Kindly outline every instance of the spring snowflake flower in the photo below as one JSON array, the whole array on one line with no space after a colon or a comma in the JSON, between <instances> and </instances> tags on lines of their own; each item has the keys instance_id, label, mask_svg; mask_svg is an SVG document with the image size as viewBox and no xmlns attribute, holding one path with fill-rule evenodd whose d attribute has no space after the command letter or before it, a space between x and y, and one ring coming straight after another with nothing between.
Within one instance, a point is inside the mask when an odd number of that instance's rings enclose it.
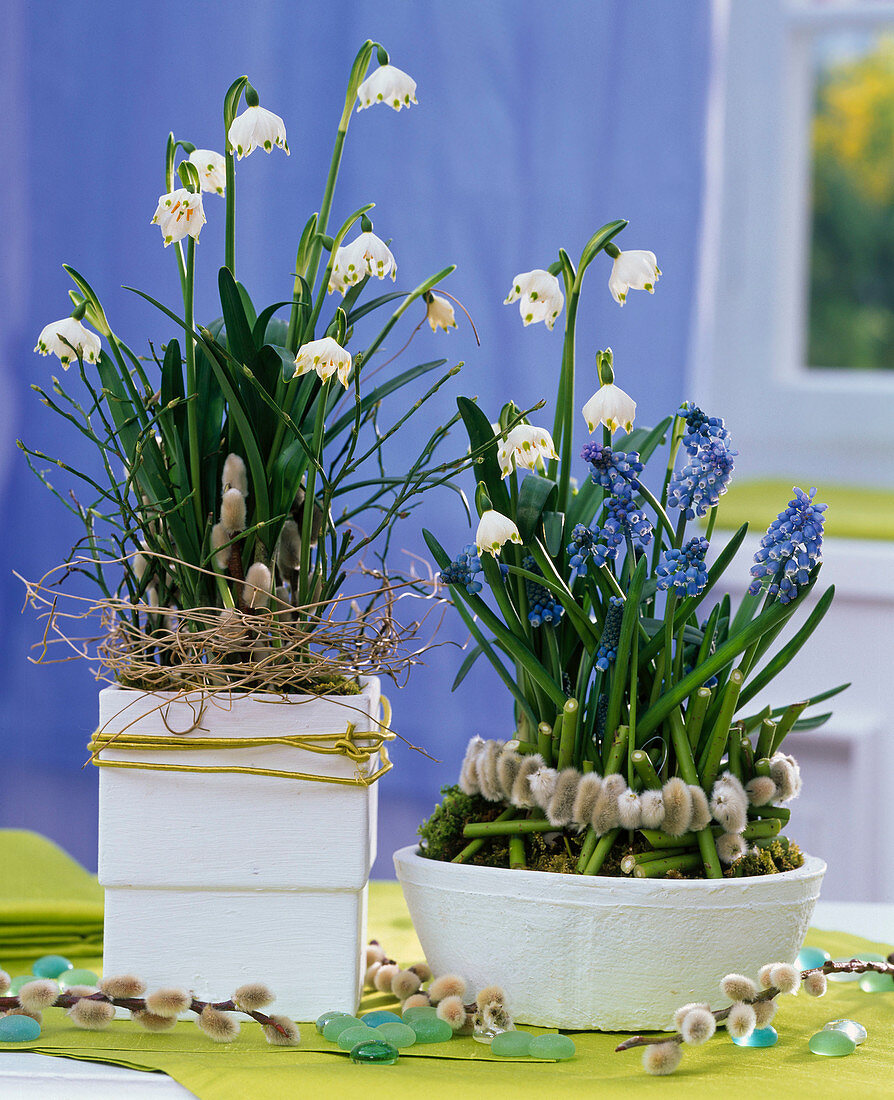
<instances>
[{"instance_id":1,"label":"spring snowflake flower","mask_svg":"<svg viewBox=\"0 0 894 1100\"><path fill-rule=\"evenodd\" d=\"M343 386L348 388L352 362L351 354L330 337L325 337L308 343L299 348L296 358L294 377L299 377L315 370L321 380L326 381L335 373Z\"/></svg>"},{"instance_id":2,"label":"spring snowflake flower","mask_svg":"<svg viewBox=\"0 0 894 1100\"><path fill-rule=\"evenodd\" d=\"M682 509L688 519L706 515L708 509L717 504L720 496L727 491L734 467L733 459L739 453L732 448L730 436L722 418L709 417L696 406L685 404L678 413L686 419L686 431L682 441L688 460L682 469L674 474L668 488L668 506Z\"/></svg>"},{"instance_id":3,"label":"spring snowflake flower","mask_svg":"<svg viewBox=\"0 0 894 1100\"><path fill-rule=\"evenodd\" d=\"M479 553L488 552L496 557L506 542L521 544L521 538L516 525L512 520L493 509L488 509L481 516L476 534L476 543Z\"/></svg>"},{"instance_id":4,"label":"spring snowflake flower","mask_svg":"<svg viewBox=\"0 0 894 1100\"><path fill-rule=\"evenodd\" d=\"M437 332L439 328L446 332L451 328L457 328L454 308L448 300L435 294L430 294L427 299L426 318L433 332Z\"/></svg>"},{"instance_id":5,"label":"spring snowflake flower","mask_svg":"<svg viewBox=\"0 0 894 1100\"><path fill-rule=\"evenodd\" d=\"M654 293L654 286L661 273L658 267L655 254L650 251L634 250L618 253L614 260L608 286L614 299L623 307L629 290L646 290L650 293Z\"/></svg>"},{"instance_id":6,"label":"spring snowflake flower","mask_svg":"<svg viewBox=\"0 0 894 1100\"><path fill-rule=\"evenodd\" d=\"M155 214L151 220L151 224L158 224L161 230L165 247L184 238L188 235L197 240L200 232L206 221L202 203L201 193L195 194L183 187L165 195L160 196Z\"/></svg>"},{"instance_id":7,"label":"spring snowflake flower","mask_svg":"<svg viewBox=\"0 0 894 1100\"><path fill-rule=\"evenodd\" d=\"M709 545L707 539L700 537L694 537L688 541L682 549L670 549L663 552L656 570L658 581L657 586L659 590L675 589L677 593L692 596L698 595L704 588L708 580L708 573L704 561Z\"/></svg>"},{"instance_id":8,"label":"spring snowflake flower","mask_svg":"<svg viewBox=\"0 0 894 1100\"><path fill-rule=\"evenodd\" d=\"M507 433L505 440L500 443L498 457L502 477L508 476L512 470L514 461L516 467L534 470L540 461L549 459L558 460L559 456L556 451L550 433L545 429L526 424L518 424Z\"/></svg>"},{"instance_id":9,"label":"spring snowflake flower","mask_svg":"<svg viewBox=\"0 0 894 1100\"><path fill-rule=\"evenodd\" d=\"M768 591L770 597L778 594L780 603L788 603L796 597L800 586L808 583L810 571L821 558L825 504L814 503L816 488L811 488L809 495L799 488L794 487L795 496L769 527L755 556L751 574L754 578L748 592L755 595L760 591L761 579L766 576L772 578Z\"/></svg>"},{"instance_id":10,"label":"spring snowflake flower","mask_svg":"<svg viewBox=\"0 0 894 1100\"><path fill-rule=\"evenodd\" d=\"M58 357L66 371L73 360L79 358L88 363L95 363L101 352L101 342L99 336L87 329L79 320L70 316L47 325L41 330L34 351L44 356L54 354Z\"/></svg>"},{"instance_id":11,"label":"spring snowflake flower","mask_svg":"<svg viewBox=\"0 0 894 1100\"><path fill-rule=\"evenodd\" d=\"M587 401L582 410L589 432L592 433L601 421L613 434L622 426L627 433L631 431L635 416L636 402L624 391L612 383L604 385Z\"/></svg>"},{"instance_id":12,"label":"spring snowflake flower","mask_svg":"<svg viewBox=\"0 0 894 1100\"><path fill-rule=\"evenodd\" d=\"M510 304L518 299L520 312L524 325L544 321L548 329L552 330L556 320L564 305L564 297L557 277L542 269L537 269L516 275L512 288L503 304Z\"/></svg>"},{"instance_id":13,"label":"spring snowflake flower","mask_svg":"<svg viewBox=\"0 0 894 1100\"><path fill-rule=\"evenodd\" d=\"M238 159L248 156L256 147L270 153L275 145L290 155L283 118L260 106L249 106L234 119L228 131L227 140L232 151L236 153Z\"/></svg>"},{"instance_id":14,"label":"spring snowflake flower","mask_svg":"<svg viewBox=\"0 0 894 1100\"><path fill-rule=\"evenodd\" d=\"M390 274L393 282L396 278L397 265L393 255L387 245L372 232L362 232L352 243L337 249L328 286L328 294L336 290L344 296L348 288L368 275L381 279Z\"/></svg>"},{"instance_id":15,"label":"spring snowflake flower","mask_svg":"<svg viewBox=\"0 0 894 1100\"><path fill-rule=\"evenodd\" d=\"M214 193L221 196L225 195L226 185L226 177L225 158L214 150L196 149L189 156L189 162L195 166L199 174L201 188L202 192Z\"/></svg>"},{"instance_id":16,"label":"spring snowflake flower","mask_svg":"<svg viewBox=\"0 0 894 1100\"><path fill-rule=\"evenodd\" d=\"M357 95L359 101L358 112L377 103L385 103L397 111L416 103L416 82L407 74L389 63L378 67L358 88Z\"/></svg>"}]
</instances>

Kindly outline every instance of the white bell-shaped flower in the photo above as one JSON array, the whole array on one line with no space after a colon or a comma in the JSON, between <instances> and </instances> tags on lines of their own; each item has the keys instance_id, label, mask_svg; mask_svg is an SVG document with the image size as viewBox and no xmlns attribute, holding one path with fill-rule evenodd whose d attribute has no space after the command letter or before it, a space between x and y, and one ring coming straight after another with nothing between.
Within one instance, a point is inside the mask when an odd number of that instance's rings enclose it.
<instances>
[{"instance_id":1,"label":"white bell-shaped flower","mask_svg":"<svg viewBox=\"0 0 894 1100\"><path fill-rule=\"evenodd\" d=\"M488 553L497 556L505 542L521 544L521 538L517 527L512 520L493 509L488 509L481 516L476 534L476 545L479 553Z\"/></svg>"},{"instance_id":2,"label":"white bell-shaped flower","mask_svg":"<svg viewBox=\"0 0 894 1100\"><path fill-rule=\"evenodd\" d=\"M101 342L99 336L89 330L78 320L70 316L47 325L41 330L34 351L44 356L54 354L58 357L63 366L67 370L72 361L79 358L88 363L95 363L101 352Z\"/></svg>"},{"instance_id":3,"label":"white bell-shaped flower","mask_svg":"<svg viewBox=\"0 0 894 1100\"><path fill-rule=\"evenodd\" d=\"M214 193L223 196L226 190L226 177L225 158L214 150L196 149L189 156L189 162L195 166L199 174L201 190L205 192Z\"/></svg>"},{"instance_id":4,"label":"white bell-shaped flower","mask_svg":"<svg viewBox=\"0 0 894 1100\"><path fill-rule=\"evenodd\" d=\"M621 426L628 432L632 429L633 422L635 417L636 403L626 392L612 383L603 385L585 404L582 411L590 433L592 433L601 421L613 434Z\"/></svg>"},{"instance_id":5,"label":"white bell-shaped flower","mask_svg":"<svg viewBox=\"0 0 894 1100\"><path fill-rule=\"evenodd\" d=\"M352 356L332 338L327 336L303 345L299 348L296 358L294 377L298 377L315 370L321 380L326 381L336 372L343 387L348 388L352 362Z\"/></svg>"},{"instance_id":6,"label":"white bell-shaped flower","mask_svg":"<svg viewBox=\"0 0 894 1100\"><path fill-rule=\"evenodd\" d=\"M499 447L498 454L501 476L506 477L512 470L514 462L516 467L534 470L540 460L559 459L550 434L545 429L526 424L519 424L509 431Z\"/></svg>"},{"instance_id":7,"label":"white bell-shaped flower","mask_svg":"<svg viewBox=\"0 0 894 1100\"><path fill-rule=\"evenodd\" d=\"M357 93L359 104L357 108L358 112L377 103L385 103L397 111L416 103L416 83L409 75L389 63L378 67L359 87Z\"/></svg>"},{"instance_id":8,"label":"white bell-shaped flower","mask_svg":"<svg viewBox=\"0 0 894 1100\"><path fill-rule=\"evenodd\" d=\"M457 328L454 308L448 300L435 294L431 294L427 303L426 318L433 332L435 332L440 328L447 332L449 328Z\"/></svg>"},{"instance_id":9,"label":"white bell-shaped flower","mask_svg":"<svg viewBox=\"0 0 894 1100\"><path fill-rule=\"evenodd\" d=\"M270 154L274 146L279 146L287 155L291 155L287 143L284 121L281 117L259 106L249 106L239 115L232 122L227 136L230 148L236 153L238 160L248 155L256 148L260 148Z\"/></svg>"},{"instance_id":10,"label":"white bell-shaped flower","mask_svg":"<svg viewBox=\"0 0 894 1100\"><path fill-rule=\"evenodd\" d=\"M182 188L160 197L156 211L150 222L161 228L165 247L189 235L197 240L202 227L206 221L202 203L201 193L196 194Z\"/></svg>"},{"instance_id":11,"label":"white bell-shaped flower","mask_svg":"<svg viewBox=\"0 0 894 1100\"><path fill-rule=\"evenodd\" d=\"M390 274L393 281L396 277L397 266L393 255L385 243L372 232L363 232L349 245L339 247L336 252L328 288L329 294L336 290L344 296L347 288L368 275L381 279Z\"/></svg>"},{"instance_id":12,"label":"white bell-shaped flower","mask_svg":"<svg viewBox=\"0 0 894 1100\"><path fill-rule=\"evenodd\" d=\"M629 289L654 292L654 286L661 274L654 252L639 250L621 251L614 260L609 282L609 289L616 302L623 306Z\"/></svg>"},{"instance_id":13,"label":"white bell-shaped flower","mask_svg":"<svg viewBox=\"0 0 894 1100\"><path fill-rule=\"evenodd\" d=\"M509 304L520 299L519 309L524 325L544 321L548 330L552 329L564 305L564 297L557 277L542 269L536 269L529 272L516 275L512 288L503 304Z\"/></svg>"}]
</instances>

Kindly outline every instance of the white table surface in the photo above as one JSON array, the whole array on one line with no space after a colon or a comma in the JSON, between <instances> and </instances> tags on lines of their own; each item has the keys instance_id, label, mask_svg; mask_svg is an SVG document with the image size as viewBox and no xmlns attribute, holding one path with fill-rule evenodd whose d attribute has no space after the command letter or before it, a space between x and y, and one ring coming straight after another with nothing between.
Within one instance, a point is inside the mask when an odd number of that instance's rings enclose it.
<instances>
[{"instance_id":1,"label":"white table surface","mask_svg":"<svg viewBox=\"0 0 894 1100\"><path fill-rule=\"evenodd\" d=\"M24 1052L5 1051L0 1054L0 1097L4 1100L96 1100L98 1095L120 1100L172 1100L194 1097L193 1093L163 1074L131 1070L120 1067ZM844 931L873 940L889 943L894 942L894 904L837 902L819 901L811 925L819 929Z\"/></svg>"}]
</instances>

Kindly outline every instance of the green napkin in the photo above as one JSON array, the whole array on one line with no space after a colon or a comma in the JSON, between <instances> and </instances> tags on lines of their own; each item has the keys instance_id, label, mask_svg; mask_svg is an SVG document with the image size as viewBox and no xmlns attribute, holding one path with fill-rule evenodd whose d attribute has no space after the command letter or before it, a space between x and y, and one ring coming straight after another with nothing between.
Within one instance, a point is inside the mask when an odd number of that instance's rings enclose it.
<instances>
[{"instance_id":1,"label":"green napkin","mask_svg":"<svg viewBox=\"0 0 894 1100\"><path fill-rule=\"evenodd\" d=\"M101 953L103 917L103 892L96 879L50 840L35 833L22 830L0 830L0 966L8 970L12 961L35 958L46 953L58 953L70 957L95 957Z\"/></svg>"}]
</instances>

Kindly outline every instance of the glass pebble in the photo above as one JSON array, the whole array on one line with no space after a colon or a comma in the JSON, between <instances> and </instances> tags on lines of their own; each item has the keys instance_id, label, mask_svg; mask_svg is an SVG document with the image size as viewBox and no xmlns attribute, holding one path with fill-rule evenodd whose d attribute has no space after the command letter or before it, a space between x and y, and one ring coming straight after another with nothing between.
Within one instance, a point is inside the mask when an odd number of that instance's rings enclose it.
<instances>
[{"instance_id":1,"label":"glass pebble","mask_svg":"<svg viewBox=\"0 0 894 1100\"><path fill-rule=\"evenodd\" d=\"M848 962L855 958L861 961L871 961L882 962L886 961L883 955L870 952L865 952L855 956L849 956L836 958L834 962ZM863 975L851 973L844 973L842 974L830 974L827 976L829 981L838 982L856 982L860 980Z\"/></svg>"},{"instance_id":2,"label":"glass pebble","mask_svg":"<svg viewBox=\"0 0 894 1100\"><path fill-rule=\"evenodd\" d=\"M416 1034L412 1027L403 1022L386 1022L375 1027L377 1038L382 1038L393 1046L399 1049L412 1045L416 1042Z\"/></svg>"},{"instance_id":3,"label":"glass pebble","mask_svg":"<svg viewBox=\"0 0 894 1100\"><path fill-rule=\"evenodd\" d=\"M810 969L822 966L824 962L828 961L831 957L829 953L822 949L814 947L802 947L796 958L795 963L796 967L800 970Z\"/></svg>"},{"instance_id":4,"label":"glass pebble","mask_svg":"<svg viewBox=\"0 0 894 1100\"><path fill-rule=\"evenodd\" d=\"M396 1063L399 1057L399 1051L392 1045L379 1039L357 1044L351 1051L350 1056L351 1061L358 1064L375 1064L390 1065Z\"/></svg>"},{"instance_id":5,"label":"glass pebble","mask_svg":"<svg viewBox=\"0 0 894 1100\"><path fill-rule=\"evenodd\" d=\"M65 971L73 970L73 965L71 961L64 957L59 955L46 955L37 960L34 964L32 969L35 976L43 978L59 978Z\"/></svg>"},{"instance_id":6,"label":"glass pebble","mask_svg":"<svg viewBox=\"0 0 894 1100\"><path fill-rule=\"evenodd\" d=\"M0 1042L23 1042L32 1041L40 1037L41 1029L37 1021L30 1017L19 1015L12 1015L0 1018Z\"/></svg>"},{"instance_id":7,"label":"glass pebble","mask_svg":"<svg viewBox=\"0 0 894 1100\"><path fill-rule=\"evenodd\" d=\"M316 1021L316 1029L319 1034L323 1034L323 1030L327 1023L336 1018L346 1017L352 1020L356 1018L349 1014L341 1011L332 1010L322 1014Z\"/></svg>"},{"instance_id":8,"label":"glass pebble","mask_svg":"<svg viewBox=\"0 0 894 1100\"><path fill-rule=\"evenodd\" d=\"M816 1054L837 1057L853 1053L856 1047L854 1041L841 1030L823 1030L813 1035L809 1041L809 1049Z\"/></svg>"},{"instance_id":9,"label":"glass pebble","mask_svg":"<svg viewBox=\"0 0 894 1100\"><path fill-rule=\"evenodd\" d=\"M763 1048L774 1046L778 1040L778 1033L772 1026L768 1026L760 1029L755 1029L749 1036L742 1038L733 1038L732 1041L737 1045L745 1047Z\"/></svg>"},{"instance_id":10,"label":"glass pebble","mask_svg":"<svg viewBox=\"0 0 894 1100\"><path fill-rule=\"evenodd\" d=\"M437 1009L433 1006L413 1006L403 1010L402 1020L409 1023L414 1019L433 1018L437 1018Z\"/></svg>"},{"instance_id":11,"label":"glass pebble","mask_svg":"<svg viewBox=\"0 0 894 1100\"><path fill-rule=\"evenodd\" d=\"M416 1035L417 1044L438 1043L444 1042L452 1038L453 1030L447 1022L436 1017L432 1018L415 1018L407 1022Z\"/></svg>"},{"instance_id":12,"label":"glass pebble","mask_svg":"<svg viewBox=\"0 0 894 1100\"><path fill-rule=\"evenodd\" d=\"M337 1040L337 1045L343 1050L351 1051L358 1044L378 1038L375 1030L363 1024L349 1026L342 1030L338 1036Z\"/></svg>"},{"instance_id":13,"label":"glass pebble","mask_svg":"<svg viewBox=\"0 0 894 1100\"><path fill-rule=\"evenodd\" d=\"M62 973L58 979L60 987L63 991L73 986L82 985L96 986L99 980L97 975L92 971L85 969L70 969Z\"/></svg>"},{"instance_id":14,"label":"glass pebble","mask_svg":"<svg viewBox=\"0 0 894 1100\"><path fill-rule=\"evenodd\" d=\"M348 1027L359 1025L361 1022L357 1017L351 1016L346 1014L332 1018L324 1025L322 1033L324 1039L331 1042L337 1041L339 1034Z\"/></svg>"},{"instance_id":15,"label":"glass pebble","mask_svg":"<svg viewBox=\"0 0 894 1100\"><path fill-rule=\"evenodd\" d=\"M384 1023L401 1023L401 1017L397 1014L388 1010L377 1010L367 1013L361 1017L362 1022L373 1029Z\"/></svg>"},{"instance_id":16,"label":"glass pebble","mask_svg":"<svg viewBox=\"0 0 894 1100\"><path fill-rule=\"evenodd\" d=\"M576 1052L574 1041L568 1035L554 1034L537 1035L531 1039L529 1053L531 1057L549 1059L558 1061L573 1058Z\"/></svg>"},{"instance_id":17,"label":"glass pebble","mask_svg":"<svg viewBox=\"0 0 894 1100\"><path fill-rule=\"evenodd\" d=\"M850 1019L843 1018L828 1022L824 1026L823 1030L834 1030L841 1031L854 1041L857 1046L863 1043L867 1037L867 1032L865 1027L858 1022Z\"/></svg>"},{"instance_id":18,"label":"glass pebble","mask_svg":"<svg viewBox=\"0 0 894 1100\"><path fill-rule=\"evenodd\" d=\"M869 972L862 975L860 981L860 989L868 993L875 993L890 992L894 991L894 975Z\"/></svg>"},{"instance_id":19,"label":"glass pebble","mask_svg":"<svg viewBox=\"0 0 894 1100\"><path fill-rule=\"evenodd\" d=\"M13 978L9 988L9 992L12 996L18 993L22 986L36 980L36 975L20 975Z\"/></svg>"},{"instance_id":20,"label":"glass pebble","mask_svg":"<svg viewBox=\"0 0 894 1100\"><path fill-rule=\"evenodd\" d=\"M531 1044L534 1037L530 1033L519 1030L501 1032L493 1037L491 1044L491 1051L494 1056L509 1058L528 1057L531 1052Z\"/></svg>"}]
</instances>

